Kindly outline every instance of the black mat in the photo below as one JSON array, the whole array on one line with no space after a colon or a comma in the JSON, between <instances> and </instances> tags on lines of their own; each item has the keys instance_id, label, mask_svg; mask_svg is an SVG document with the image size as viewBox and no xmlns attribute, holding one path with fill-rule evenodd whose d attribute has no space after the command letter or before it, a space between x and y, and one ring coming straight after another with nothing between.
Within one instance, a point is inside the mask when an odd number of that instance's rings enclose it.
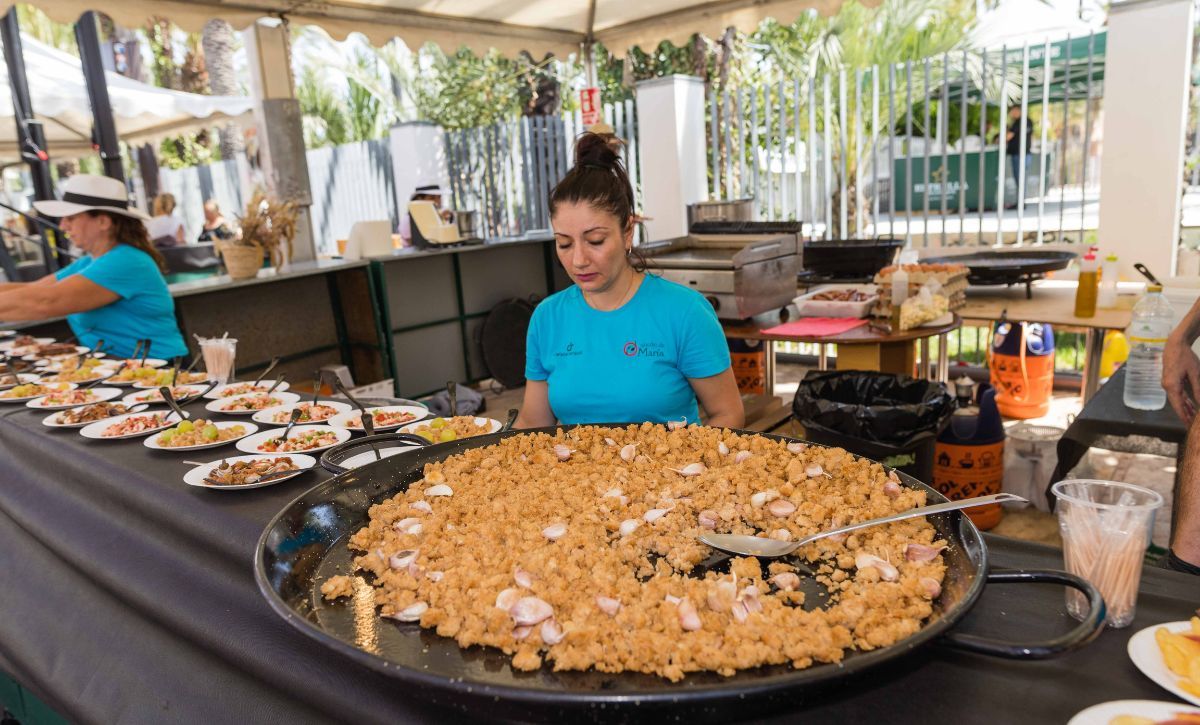
<instances>
[{"instance_id":1,"label":"black mat","mask_svg":"<svg viewBox=\"0 0 1200 725\"><path fill-rule=\"evenodd\" d=\"M232 446L188 455L149 451L141 442L88 442L75 431L46 429L40 422L46 413L0 407L0 547L5 582L0 591L0 667L69 719L84 722L446 722L458 719L452 710L429 710L420 697L312 642L273 614L256 589L251 569L255 544L268 518L325 474L316 470L276 486L247 491L208 491L183 485L184 458L208 460L235 453ZM1133 668L1124 651L1128 638L1143 626L1187 618L1200 601L1200 586L1194 577L1154 569L1145 574L1137 617L1131 629L1107 632L1082 652L1048 662L1011 662L958 653L935 646L829 691L790 701L775 721L838 722L1064 722L1086 706L1113 699L1173 699ZM1063 590L1052 586L991 586L960 630L1025 640L1067 631L1073 623L1063 612ZM995 566L1057 568L1062 562L1056 550L989 537ZM637 712L608 712L596 715L636 720Z\"/></svg>"}]
</instances>

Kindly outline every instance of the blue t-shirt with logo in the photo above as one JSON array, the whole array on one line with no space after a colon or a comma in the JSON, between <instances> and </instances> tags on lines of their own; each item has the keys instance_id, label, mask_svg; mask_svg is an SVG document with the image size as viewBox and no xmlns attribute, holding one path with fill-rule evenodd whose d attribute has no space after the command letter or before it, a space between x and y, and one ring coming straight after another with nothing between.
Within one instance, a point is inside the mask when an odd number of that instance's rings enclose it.
<instances>
[{"instance_id":1,"label":"blue t-shirt with logo","mask_svg":"<svg viewBox=\"0 0 1200 725\"><path fill-rule=\"evenodd\" d=\"M726 341L712 305L695 291L648 273L631 299L615 311L597 311L588 305L577 285L545 298L534 311L527 337L526 377L530 380L547 381L550 406L556 417L565 424L607 422L664 422L686 418L689 423L699 423L698 403L688 378L705 378L721 373L731 365Z\"/></svg>"},{"instance_id":2,"label":"blue t-shirt with logo","mask_svg":"<svg viewBox=\"0 0 1200 725\"><path fill-rule=\"evenodd\" d=\"M91 347L100 339L104 339L106 351L111 355L125 358L132 355L139 339L151 339L151 356L165 359L187 355L188 351L176 322L174 302L162 274L149 254L125 244L118 244L99 257L85 255L55 274L58 280L77 274L119 296L115 302L93 310L67 315L68 322L81 344Z\"/></svg>"}]
</instances>

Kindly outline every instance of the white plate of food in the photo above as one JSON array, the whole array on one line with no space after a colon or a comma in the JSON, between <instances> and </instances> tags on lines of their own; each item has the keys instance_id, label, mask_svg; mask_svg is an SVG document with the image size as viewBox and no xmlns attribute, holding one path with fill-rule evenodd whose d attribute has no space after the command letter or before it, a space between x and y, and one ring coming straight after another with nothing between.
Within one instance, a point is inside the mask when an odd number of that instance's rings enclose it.
<instances>
[{"instance_id":1,"label":"white plate of food","mask_svg":"<svg viewBox=\"0 0 1200 725\"><path fill-rule=\"evenodd\" d=\"M351 432L345 429L335 428L325 425L297 425L292 428L286 443L281 445L286 428L276 428L263 431L238 441L237 449L249 454L305 452L309 453L325 450L348 440L351 436Z\"/></svg>"},{"instance_id":2,"label":"white plate of food","mask_svg":"<svg viewBox=\"0 0 1200 725\"><path fill-rule=\"evenodd\" d=\"M75 407L112 400L120 396L121 390L117 388L98 387L87 389L77 389L50 394L36 398L27 402L26 407L42 410L62 410Z\"/></svg>"},{"instance_id":3,"label":"white plate of food","mask_svg":"<svg viewBox=\"0 0 1200 725\"><path fill-rule=\"evenodd\" d=\"M193 486L217 490L243 490L268 486L288 480L313 468L317 462L316 458L303 454L289 453L282 455L244 455L225 458L194 467L184 477L184 482Z\"/></svg>"},{"instance_id":4,"label":"white plate of food","mask_svg":"<svg viewBox=\"0 0 1200 725\"><path fill-rule=\"evenodd\" d=\"M7 329L0 329L0 338L3 338L15 336L17 334L15 330Z\"/></svg>"},{"instance_id":5,"label":"white plate of food","mask_svg":"<svg viewBox=\"0 0 1200 725\"><path fill-rule=\"evenodd\" d=\"M315 409L312 402L305 402L281 405L256 412L251 419L256 422L268 425L286 425L290 420L291 411L295 408L299 408L304 412L297 424L316 423L323 423L335 416L351 409L350 404L329 400L319 401Z\"/></svg>"},{"instance_id":6,"label":"white plate of food","mask_svg":"<svg viewBox=\"0 0 1200 725\"><path fill-rule=\"evenodd\" d=\"M1137 700L1119 700L1094 705L1076 714L1066 725L1141 725L1141 723L1169 723L1184 722L1179 716L1200 717L1200 709L1183 704L1163 701Z\"/></svg>"},{"instance_id":7,"label":"white plate of food","mask_svg":"<svg viewBox=\"0 0 1200 725\"><path fill-rule=\"evenodd\" d=\"M276 391L268 395L264 393L250 393L232 396L214 400L205 405L205 409L211 412L233 415L250 415L269 408L293 405L300 401L300 396L294 393Z\"/></svg>"},{"instance_id":8,"label":"white plate of food","mask_svg":"<svg viewBox=\"0 0 1200 725\"><path fill-rule=\"evenodd\" d=\"M181 421L173 427L146 438L143 444L149 449L178 452L199 450L224 445L244 438L257 432L258 426L251 423L241 422L220 422L201 419Z\"/></svg>"},{"instance_id":9,"label":"white plate of food","mask_svg":"<svg viewBox=\"0 0 1200 725\"><path fill-rule=\"evenodd\" d=\"M92 352L91 348L84 346L52 343L47 345L41 345L22 356L23 360L39 363L45 365L52 364L65 358L81 356ZM96 352L92 357L104 357L106 353Z\"/></svg>"},{"instance_id":10,"label":"white plate of food","mask_svg":"<svg viewBox=\"0 0 1200 725\"><path fill-rule=\"evenodd\" d=\"M57 412L43 419L43 425L54 428L81 428L95 422L134 412L140 412L143 408L133 411L132 406L116 402L105 402L73 408Z\"/></svg>"},{"instance_id":11,"label":"white plate of food","mask_svg":"<svg viewBox=\"0 0 1200 725\"><path fill-rule=\"evenodd\" d=\"M484 417L456 416L451 418L436 417L404 426L399 429L400 432L409 433L421 436L434 443L448 442L452 440L498 432L502 427L502 422Z\"/></svg>"},{"instance_id":12,"label":"white plate of food","mask_svg":"<svg viewBox=\"0 0 1200 725\"><path fill-rule=\"evenodd\" d=\"M164 401L159 390L157 388L150 390L141 390L127 394L122 398L122 402L128 405L140 403L160 403ZM171 388L171 392L176 401L180 403L188 402L199 397L207 388L201 385L182 385Z\"/></svg>"},{"instance_id":13,"label":"white plate of food","mask_svg":"<svg viewBox=\"0 0 1200 725\"><path fill-rule=\"evenodd\" d=\"M112 376L116 370L105 366L80 368L75 370L58 372L50 374L43 374L42 382L66 382L80 384L86 384L104 380Z\"/></svg>"},{"instance_id":14,"label":"white plate of food","mask_svg":"<svg viewBox=\"0 0 1200 725\"><path fill-rule=\"evenodd\" d=\"M54 344L55 338L39 337L19 336L13 340L6 341L0 344L0 349L6 349L11 355L19 357L34 352L39 346Z\"/></svg>"},{"instance_id":15,"label":"white plate of food","mask_svg":"<svg viewBox=\"0 0 1200 725\"><path fill-rule=\"evenodd\" d=\"M137 380L133 383L133 387L143 389L157 388L170 383L172 379L172 370L158 370L156 376L150 379ZM212 381L205 372L190 372L180 371L178 376L180 385L208 385Z\"/></svg>"},{"instance_id":16,"label":"white plate of food","mask_svg":"<svg viewBox=\"0 0 1200 725\"><path fill-rule=\"evenodd\" d=\"M73 383L46 383L40 381L12 387L0 393L0 403L25 403L33 399L47 395L77 389L77 385Z\"/></svg>"},{"instance_id":17,"label":"white plate of food","mask_svg":"<svg viewBox=\"0 0 1200 725\"><path fill-rule=\"evenodd\" d=\"M405 405L379 406L366 408L373 418L374 430L378 432L388 431L412 423L418 422L425 418L430 412L424 407ZM357 431L364 431L361 420L362 411L356 409L351 409L329 419L328 423L330 426Z\"/></svg>"},{"instance_id":18,"label":"white plate of food","mask_svg":"<svg viewBox=\"0 0 1200 725\"><path fill-rule=\"evenodd\" d=\"M121 415L89 424L81 429L80 433L83 437L96 440L122 440L144 436L170 428L180 420L179 416L172 411L146 411Z\"/></svg>"},{"instance_id":19,"label":"white plate of food","mask_svg":"<svg viewBox=\"0 0 1200 725\"><path fill-rule=\"evenodd\" d=\"M1150 626L1134 634L1128 642L1127 649L1130 659L1139 670L1155 683L1179 697L1196 705L1200 705L1200 676L1180 674L1180 670L1193 673L1200 672L1200 617L1194 617L1189 621L1180 621ZM1168 665L1168 656L1174 660L1174 667ZM1185 689L1183 683L1194 689L1191 693Z\"/></svg>"},{"instance_id":20,"label":"white plate of food","mask_svg":"<svg viewBox=\"0 0 1200 725\"><path fill-rule=\"evenodd\" d=\"M119 360L114 368L117 372L107 382L111 384L130 386L141 382L154 383L157 388L157 382L160 371L148 365L144 367L138 365L136 360L122 367Z\"/></svg>"},{"instance_id":21,"label":"white plate of food","mask_svg":"<svg viewBox=\"0 0 1200 725\"><path fill-rule=\"evenodd\" d=\"M114 365L120 365L124 364L129 368L160 368L165 367L168 363L166 359L151 358L147 357L144 361L140 358L114 358L107 361Z\"/></svg>"},{"instance_id":22,"label":"white plate of food","mask_svg":"<svg viewBox=\"0 0 1200 725\"><path fill-rule=\"evenodd\" d=\"M0 374L0 391L7 390L18 385L34 383L40 381L40 375L33 373L20 373L14 374L8 373Z\"/></svg>"},{"instance_id":23,"label":"white plate of food","mask_svg":"<svg viewBox=\"0 0 1200 725\"><path fill-rule=\"evenodd\" d=\"M65 370L69 371L85 367L106 367L115 369L116 366L110 360L93 357L68 356L51 361L47 360L40 363L45 372L60 372Z\"/></svg>"},{"instance_id":24,"label":"white plate of food","mask_svg":"<svg viewBox=\"0 0 1200 725\"><path fill-rule=\"evenodd\" d=\"M252 382L236 382L218 386L203 397L214 400L222 398L226 398L253 392L268 392L276 383L271 380L263 380L256 385ZM273 392L283 392L288 390L289 384L283 380Z\"/></svg>"}]
</instances>

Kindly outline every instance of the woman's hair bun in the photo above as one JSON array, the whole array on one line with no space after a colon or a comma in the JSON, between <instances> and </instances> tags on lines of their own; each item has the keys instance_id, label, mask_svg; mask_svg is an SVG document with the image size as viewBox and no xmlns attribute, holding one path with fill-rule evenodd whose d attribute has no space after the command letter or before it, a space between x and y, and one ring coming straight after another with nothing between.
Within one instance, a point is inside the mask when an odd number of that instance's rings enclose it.
<instances>
[{"instance_id":1,"label":"woman's hair bun","mask_svg":"<svg viewBox=\"0 0 1200 725\"><path fill-rule=\"evenodd\" d=\"M575 166L601 166L605 168L611 168L617 165L621 160L622 140L613 134L603 134L587 132L580 136L576 143L575 152Z\"/></svg>"}]
</instances>

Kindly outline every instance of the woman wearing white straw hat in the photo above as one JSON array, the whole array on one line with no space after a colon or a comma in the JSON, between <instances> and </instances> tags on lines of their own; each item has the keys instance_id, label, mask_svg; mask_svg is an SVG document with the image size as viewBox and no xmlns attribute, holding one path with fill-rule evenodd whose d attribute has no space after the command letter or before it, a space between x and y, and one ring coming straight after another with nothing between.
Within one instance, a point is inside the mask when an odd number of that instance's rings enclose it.
<instances>
[{"instance_id":1,"label":"woman wearing white straw hat","mask_svg":"<svg viewBox=\"0 0 1200 725\"><path fill-rule=\"evenodd\" d=\"M144 221L148 218L136 208L129 208L125 186L119 181L105 176L78 174L64 181L62 200L33 202L36 210L45 216L61 218L60 225L72 243L85 254L62 270L30 283L0 284L0 320L38 320L65 315L81 345L93 346L102 338L107 352L118 357L131 357L139 339L150 339L153 354L164 359L188 354L175 318L174 303L161 272L165 261L150 242Z\"/></svg>"}]
</instances>

